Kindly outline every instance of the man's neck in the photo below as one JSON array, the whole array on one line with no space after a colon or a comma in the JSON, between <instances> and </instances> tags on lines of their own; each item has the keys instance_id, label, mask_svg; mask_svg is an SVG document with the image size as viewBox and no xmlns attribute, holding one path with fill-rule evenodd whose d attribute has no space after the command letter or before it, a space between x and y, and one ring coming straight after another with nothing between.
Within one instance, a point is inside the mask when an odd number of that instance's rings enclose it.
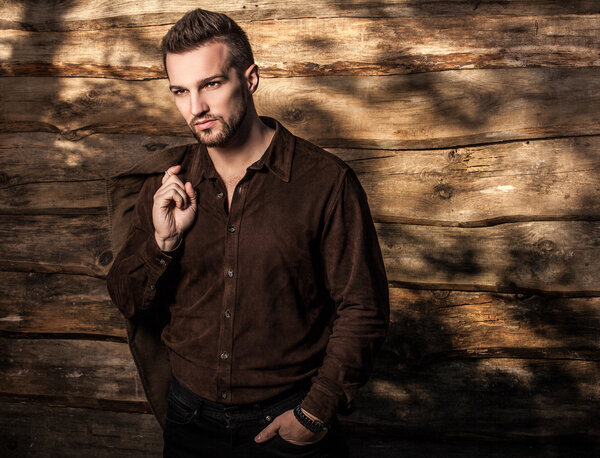
<instances>
[{"instance_id":1,"label":"man's neck","mask_svg":"<svg viewBox=\"0 0 600 458\"><path fill-rule=\"evenodd\" d=\"M274 135L275 131L261 121L254 111L254 114L248 113L235 136L229 144L223 147L216 148L211 146L207 148L209 154L217 171L221 175L233 175L241 173L250 165L259 159L267 149Z\"/></svg>"}]
</instances>

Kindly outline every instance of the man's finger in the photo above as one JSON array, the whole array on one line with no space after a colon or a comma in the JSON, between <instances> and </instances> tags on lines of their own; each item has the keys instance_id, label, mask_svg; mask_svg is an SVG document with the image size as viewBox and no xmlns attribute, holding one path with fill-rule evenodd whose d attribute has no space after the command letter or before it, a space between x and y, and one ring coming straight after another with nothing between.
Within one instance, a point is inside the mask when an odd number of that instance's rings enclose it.
<instances>
[{"instance_id":1,"label":"man's finger","mask_svg":"<svg viewBox=\"0 0 600 458\"><path fill-rule=\"evenodd\" d=\"M166 208L171 206L171 202L174 202L176 207L181 208L185 205L186 197L180 193L177 189L169 189L159 196L161 207Z\"/></svg>"},{"instance_id":2,"label":"man's finger","mask_svg":"<svg viewBox=\"0 0 600 458\"><path fill-rule=\"evenodd\" d=\"M185 186L185 190L190 200L190 202L192 206L196 203L196 199L197 197L195 189L193 187L190 182L186 182Z\"/></svg>"},{"instance_id":3,"label":"man's finger","mask_svg":"<svg viewBox=\"0 0 600 458\"><path fill-rule=\"evenodd\" d=\"M166 170L162 178L162 183L164 184L171 176L175 175L180 172L182 166L178 164L170 167Z\"/></svg>"},{"instance_id":4,"label":"man's finger","mask_svg":"<svg viewBox=\"0 0 600 458\"><path fill-rule=\"evenodd\" d=\"M255 442L265 442L273 438L278 432L279 428L279 424L276 418L272 423L263 429L255 438Z\"/></svg>"}]
</instances>

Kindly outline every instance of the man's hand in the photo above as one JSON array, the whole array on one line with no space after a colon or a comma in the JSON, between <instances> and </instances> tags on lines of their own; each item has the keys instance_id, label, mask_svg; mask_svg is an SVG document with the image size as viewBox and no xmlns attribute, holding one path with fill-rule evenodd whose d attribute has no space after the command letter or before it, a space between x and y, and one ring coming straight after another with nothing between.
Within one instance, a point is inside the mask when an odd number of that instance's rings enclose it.
<instances>
[{"instance_id":1,"label":"man's hand","mask_svg":"<svg viewBox=\"0 0 600 458\"><path fill-rule=\"evenodd\" d=\"M170 251L177 247L181 240L184 233L194 222L197 210L197 195L190 182L183 183L177 176L181 169L181 165L176 165L169 168L162 179L162 185L154 195L154 202L152 211L153 223L155 230L155 239L161 251Z\"/></svg>"},{"instance_id":2,"label":"man's hand","mask_svg":"<svg viewBox=\"0 0 600 458\"><path fill-rule=\"evenodd\" d=\"M309 430L300 423L294 415L293 410L288 410L274 419L272 423L265 428L255 437L255 441L260 443L265 442L271 439L278 433L283 439L293 444L300 445L306 445L317 442L323 438L328 433L325 431L315 433ZM303 410L305 414L315 421L319 421L318 419Z\"/></svg>"}]
</instances>

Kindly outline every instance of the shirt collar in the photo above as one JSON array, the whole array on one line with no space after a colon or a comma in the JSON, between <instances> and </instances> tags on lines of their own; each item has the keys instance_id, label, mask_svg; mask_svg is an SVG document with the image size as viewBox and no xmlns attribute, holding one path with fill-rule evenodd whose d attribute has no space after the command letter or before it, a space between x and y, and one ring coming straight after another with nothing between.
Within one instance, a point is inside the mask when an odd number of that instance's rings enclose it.
<instances>
[{"instance_id":1,"label":"shirt collar","mask_svg":"<svg viewBox=\"0 0 600 458\"><path fill-rule=\"evenodd\" d=\"M247 169L260 170L265 166L284 182L289 182L290 178L293 155L295 147L295 136L288 131L280 122L272 118L260 116L260 119L268 126L276 130L270 144L259 160L250 165ZM189 151L192 153L189 158L191 164L185 168L190 170L189 176L194 178L193 186L197 186L204 179L218 178L218 175L206 148L203 144L198 143Z\"/></svg>"}]
</instances>

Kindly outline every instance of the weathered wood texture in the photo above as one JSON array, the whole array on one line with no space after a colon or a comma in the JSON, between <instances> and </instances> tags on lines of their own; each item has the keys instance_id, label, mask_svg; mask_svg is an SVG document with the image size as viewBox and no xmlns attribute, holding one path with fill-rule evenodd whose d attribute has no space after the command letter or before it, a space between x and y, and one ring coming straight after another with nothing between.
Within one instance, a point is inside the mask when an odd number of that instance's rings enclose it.
<instances>
[{"instance_id":1,"label":"weathered wood texture","mask_svg":"<svg viewBox=\"0 0 600 458\"><path fill-rule=\"evenodd\" d=\"M417 364L438 359L442 356L473 358L508 357L596 360L600 346L600 299L596 297L565 298L518 294L506 294L434 290L415 290L391 287L392 333L387 345L406 364ZM110 300L102 280L87 276L16 272L0 272L0 333L6 336L33 338L37 337L81 339L85 338L116 342L125 342L123 318Z\"/></svg>"},{"instance_id":2,"label":"weathered wood texture","mask_svg":"<svg viewBox=\"0 0 600 458\"><path fill-rule=\"evenodd\" d=\"M0 271L0 335L51 338L82 338L126 342L125 322L119 311L112 303L108 294L104 280L83 275L55 274L28 272L14 272Z\"/></svg>"},{"instance_id":3,"label":"weathered wood texture","mask_svg":"<svg viewBox=\"0 0 600 458\"><path fill-rule=\"evenodd\" d=\"M295 0L257 0L250 2L241 2L237 0L208 0L202 2L202 8L225 13L240 23L278 19L291 19L345 17L372 18L498 15L507 16L582 14L600 14L600 7L595 0L580 0L569 2L562 0L503 0L499 1L457 0L435 0L431 1L413 0L352 0L316 0L306 4ZM34 0L15 1L1 0L0 4L3 12L0 28L8 29L39 30L82 30L159 25L173 23L187 11L198 7L198 2L191 0L175 0L166 5L162 0L151 0L143 2L96 0L85 2L68 2L53 0L41 3Z\"/></svg>"},{"instance_id":4,"label":"weathered wood texture","mask_svg":"<svg viewBox=\"0 0 600 458\"><path fill-rule=\"evenodd\" d=\"M600 399L600 388L595 382L600 374L598 357L600 324L597 298L548 299L543 297L436 291L419 291L393 288L391 292L392 314L391 338L386 342L372 378L358 399L359 409L345 420L358 426L381 427L396 434L418 431L424 421L441 436L468 434L483 436L499 435L496 428L511 436L593 433L597 426L592 420ZM79 330L90 325L95 317L82 312L76 320L75 310L85 311L89 307L64 303L70 296L67 292L53 300L41 294L42 305L18 297L27 313L21 315L5 302L0 304L1 313L11 319L0 321L1 328L6 337L0 339L0 394L24 400L34 399L64 406L147 412L148 408L125 342L78 339L50 338L52 333L62 336L67 325ZM57 304L65 304L45 326L45 339L34 338L28 334L39 321L57 309ZM48 284L64 281L65 276L55 276ZM12 273L15 285L20 277Z\"/></svg>"},{"instance_id":5,"label":"weathered wood texture","mask_svg":"<svg viewBox=\"0 0 600 458\"><path fill-rule=\"evenodd\" d=\"M47 406L41 403L27 404L0 401L0 408L5 414L0 417L0 454L5 458L44 457L55 457L60 449L60 456L78 458L85 455L101 458L128 457L162 457L161 431L153 416L149 414L129 413L80 408L70 408ZM533 440L504 442L501 446L491 441L456 440L408 437L396 435L382 435L351 424L345 424L351 450L362 450L362 456L374 458L386 458L399 455L408 458L439 456L454 458L504 458L508 456L517 456L525 458L537 458L541 456L576 456L580 458L596 458L598 444L590 441L537 441Z\"/></svg>"},{"instance_id":6,"label":"weathered wood texture","mask_svg":"<svg viewBox=\"0 0 600 458\"><path fill-rule=\"evenodd\" d=\"M398 286L417 286L425 288L453 288L469 290L542 292L546 294L573 295L600 295L600 251L596 242L600 234L600 221L567 221L539 222L506 223L489 227L447 227L389 223L376 223L389 281ZM0 247L3 253L0 263L0 270L9 270L82 274L104 277L114 256L110 249L106 220L93 215L13 215L4 219L0 233ZM40 239L40 232L46 235Z\"/></svg>"},{"instance_id":7,"label":"weathered wood texture","mask_svg":"<svg viewBox=\"0 0 600 458\"><path fill-rule=\"evenodd\" d=\"M600 135L584 137L523 141L435 150L410 150L402 151L330 148L331 152L343 159L356 171L367 193L374 221L449 226L475 227L510 222L580 219L597 220L600 216L600 189L595 186L600 169ZM92 135L77 141L66 140L59 134L35 132L26 135L15 133L0 134L0 160L4 164L0 182L0 214L66 214L81 213L106 214L106 206L102 178L114 171L124 170L154 151L173 145L189 143L191 139L184 137L150 137L131 135Z\"/></svg>"},{"instance_id":8,"label":"weathered wood texture","mask_svg":"<svg viewBox=\"0 0 600 458\"><path fill-rule=\"evenodd\" d=\"M254 98L260 113L280 120L296 133L325 147L398 148L429 148L555 136L600 134L600 68L579 69L513 69L454 71L408 75L359 77L339 76L274 79L261 87ZM136 82L90 78L51 78L8 77L0 79L4 109L0 121L0 132L44 131L61 133L68 139L75 140L94 133L161 135L192 135L176 110L165 80Z\"/></svg>"},{"instance_id":9,"label":"weathered wood texture","mask_svg":"<svg viewBox=\"0 0 600 458\"><path fill-rule=\"evenodd\" d=\"M570 16L484 17L357 18L289 19L247 23L246 30L253 45L254 55L263 76L316 76L332 74L339 75L379 75L460 69L507 67L587 67L600 65L600 57L596 51L600 44L600 15L586 16ZM67 32L32 32L16 30L4 30L2 38L9 44L1 54L0 75L40 75L114 77L130 79L164 78L159 44L170 25Z\"/></svg>"},{"instance_id":10,"label":"weathered wood texture","mask_svg":"<svg viewBox=\"0 0 600 458\"><path fill-rule=\"evenodd\" d=\"M390 279L392 325L371 379L359 394L357 411L343 418L355 456L593 456L598 450L600 393L599 173L600 121L599 3L594 0L423 1L319 0L308 3L287 0L246 2L209 0L201 6L231 14L249 33L264 77L255 98L260 114L277 117L295 133L327 148L352 165L367 192ZM109 245L103 177L127 168L156 150L193 141L169 94L156 47L162 34L186 11L199 5L188 0L134 2L1 0L0 77L0 409L0 455L5 456L160 456L162 440L146 401L127 346L122 316L111 303L103 279L114 257Z\"/></svg>"},{"instance_id":11,"label":"weathered wood texture","mask_svg":"<svg viewBox=\"0 0 600 458\"><path fill-rule=\"evenodd\" d=\"M147 414L100 410L87 408L61 408L41 402L33 403L0 402L0 410L4 413L0 417L0 456L19 458L30 457L80 457L84 456L113 458L118 457L162 457L162 432L153 415Z\"/></svg>"}]
</instances>

